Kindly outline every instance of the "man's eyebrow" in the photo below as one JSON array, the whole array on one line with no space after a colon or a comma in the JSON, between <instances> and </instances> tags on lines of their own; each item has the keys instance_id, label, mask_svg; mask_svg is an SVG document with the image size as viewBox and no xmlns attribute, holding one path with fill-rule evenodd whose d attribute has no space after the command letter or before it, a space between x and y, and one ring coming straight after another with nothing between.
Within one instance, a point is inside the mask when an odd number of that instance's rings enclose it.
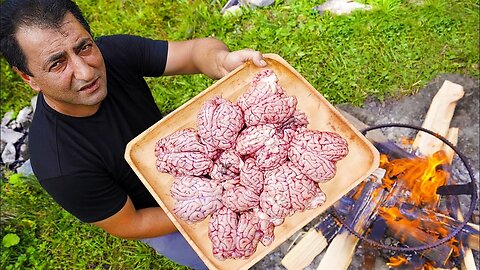
<instances>
[{"instance_id":1,"label":"man's eyebrow","mask_svg":"<svg viewBox=\"0 0 480 270\"><path fill-rule=\"evenodd\" d=\"M56 53L48 57L46 62L45 64L46 68L48 68L47 66L51 63L52 63L65 56L65 52L60 52Z\"/></svg>"},{"instance_id":2,"label":"man's eyebrow","mask_svg":"<svg viewBox=\"0 0 480 270\"><path fill-rule=\"evenodd\" d=\"M80 40L78 44L74 47L74 49L77 53L80 49L81 50L82 47L86 45L84 44L86 44L92 40L89 38L84 38Z\"/></svg>"}]
</instances>

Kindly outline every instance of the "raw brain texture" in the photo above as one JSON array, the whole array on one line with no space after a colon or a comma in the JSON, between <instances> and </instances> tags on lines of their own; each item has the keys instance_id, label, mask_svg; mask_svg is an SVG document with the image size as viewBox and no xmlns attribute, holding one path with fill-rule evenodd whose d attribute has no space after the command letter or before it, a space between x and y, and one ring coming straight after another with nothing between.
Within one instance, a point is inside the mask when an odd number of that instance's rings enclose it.
<instances>
[{"instance_id":1,"label":"raw brain texture","mask_svg":"<svg viewBox=\"0 0 480 270\"><path fill-rule=\"evenodd\" d=\"M296 109L297 99L293 96L288 96L280 85L274 72L268 69L260 72L254 76L247 92L233 102L218 96L204 103L197 117L197 129L191 128L177 131L159 140L155 145L156 164L158 171L172 174L176 177L170 189L170 194L176 201L173 211L177 217L189 223L198 222L210 216L208 233L213 245L213 254L218 260L248 258L254 253L259 242L266 246L274 242L274 227L282 224L285 218L297 212L319 207L325 203L326 196L317 184L331 180L336 174L336 162L344 158L348 153L347 141L335 133L307 129L308 121L306 114Z\"/></svg>"}]
</instances>

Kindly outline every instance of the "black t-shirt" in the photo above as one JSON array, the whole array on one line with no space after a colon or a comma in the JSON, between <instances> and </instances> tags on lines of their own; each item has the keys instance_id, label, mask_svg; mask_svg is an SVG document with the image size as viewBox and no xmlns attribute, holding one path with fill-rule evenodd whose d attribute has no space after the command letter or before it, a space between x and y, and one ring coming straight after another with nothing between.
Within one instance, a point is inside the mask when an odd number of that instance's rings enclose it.
<instances>
[{"instance_id":1,"label":"black t-shirt","mask_svg":"<svg viewBox=\"0 0 480 270\"><path fill-rule=\"evenodd\" d=\"M159 76L163 74L166 63L168 45L167 41L158 41L127 35L117 36L102 37L96 40L105 61L107 76L107 95L94 115L87 117L73 117L64 115L50 108L45 101L43 95L39 94L35 113L29 132L30 155L33 170L40 183L51 196L65 209L84 222L96 222L112 216L124 206L128 194L137 209L159 206L124 159L124 151L128 142L160 119L161 114L143 77L148 76Z\"/></svg>"}]
</instances>

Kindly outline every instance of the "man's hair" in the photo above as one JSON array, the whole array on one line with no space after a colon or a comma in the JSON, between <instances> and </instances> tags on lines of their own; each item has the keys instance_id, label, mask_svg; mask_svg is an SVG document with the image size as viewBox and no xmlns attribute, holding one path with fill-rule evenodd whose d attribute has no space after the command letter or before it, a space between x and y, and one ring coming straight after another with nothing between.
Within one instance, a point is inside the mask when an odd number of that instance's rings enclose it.
<instances>
[{"instance_id":1,"label":"man's hair","mask_svg":"<svg viewBox=\"0 0 480 270\"><path fill-rule=\"evenodd\" d=\"M15 36L20 27L60 28L65 16L69 12L78 20L87 31L91 34L89 25L83 16L78 6L72 0L7 0L0 6L0 46L1 52L10 65L27 74L33 77L27 66L26 60L21 48Z\"/></svg>"}]
</instances>

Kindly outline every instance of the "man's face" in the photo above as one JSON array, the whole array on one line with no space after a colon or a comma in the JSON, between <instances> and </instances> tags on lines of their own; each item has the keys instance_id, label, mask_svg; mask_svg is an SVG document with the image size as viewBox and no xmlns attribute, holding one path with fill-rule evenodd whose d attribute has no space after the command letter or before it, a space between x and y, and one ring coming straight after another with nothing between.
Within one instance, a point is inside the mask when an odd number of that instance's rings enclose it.
<instances>
[{"instance_id":1,"label":"man's face","mask_svg":"<svg viewBox=\"0 0 480 270\"><path fill-rule=\"evenodd\" d=\"M21 27L16 34L17 40L25 56L28 67L33 76L17 71L20 75L35 91L42 92L47 103L54 109L62 113L73 116L88 116L93 114L98 110L100 103L105 97L107 93L107 87L105 65L100 51L89 34L71 13L67 13L60 28Z\"/></svg>"}]
</instances>

